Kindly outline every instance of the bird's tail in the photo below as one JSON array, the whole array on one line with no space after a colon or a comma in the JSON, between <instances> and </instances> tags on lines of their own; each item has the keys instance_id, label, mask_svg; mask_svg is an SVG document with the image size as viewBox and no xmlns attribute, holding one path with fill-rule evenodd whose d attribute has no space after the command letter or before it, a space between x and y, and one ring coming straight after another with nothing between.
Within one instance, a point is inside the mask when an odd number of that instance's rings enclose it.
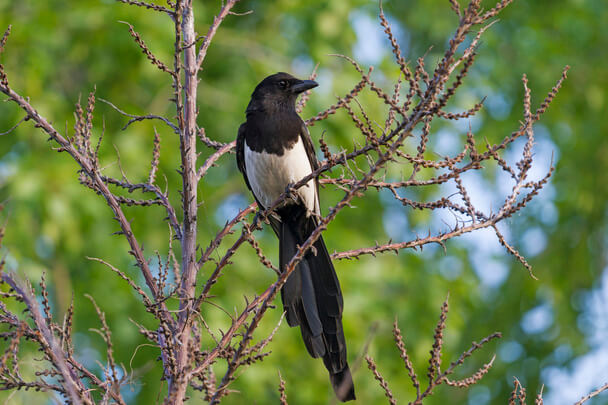
<instances>
[{"instance_id":1,"label":"bird's tail","mask_svg":"<svg viewBox=\"0 0 608 405\"><path fill-rule=\"evenodd\" d=\"M288 324L293 327L299 326L306 347L311 356L315 358L322 357L329 374L336 395L342 402L355 399L354 387L350 370L347 361L347 351L342 322L343 299L338 279L323 239L319 237L313 246L299 263L282 288L282 298ZM297 252L297 246L303 244L316 226L315 217L307 217L304 210L298 210L294 207L281 213L281 222L279 234L280 244L280 267L282 272Z\"/></svg>"}]
</instances>

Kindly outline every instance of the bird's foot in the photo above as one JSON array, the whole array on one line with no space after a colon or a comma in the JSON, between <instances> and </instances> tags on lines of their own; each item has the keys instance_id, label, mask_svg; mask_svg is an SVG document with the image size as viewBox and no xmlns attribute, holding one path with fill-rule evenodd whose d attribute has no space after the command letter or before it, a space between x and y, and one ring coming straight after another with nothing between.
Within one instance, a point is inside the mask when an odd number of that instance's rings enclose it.
<instances>
[{"instance_id":1,"label":"bird's foot","mask_svg":"<svg viewBox=\"0 0 608 405\"><path fill-rule=\"evenodd\" d=\"M289 183L285 188L286 200L288 199L292 199L293 201L297 203L299 199L299 197L296 191L295 187L295 183Z\"/></svg>"}]
</instances>

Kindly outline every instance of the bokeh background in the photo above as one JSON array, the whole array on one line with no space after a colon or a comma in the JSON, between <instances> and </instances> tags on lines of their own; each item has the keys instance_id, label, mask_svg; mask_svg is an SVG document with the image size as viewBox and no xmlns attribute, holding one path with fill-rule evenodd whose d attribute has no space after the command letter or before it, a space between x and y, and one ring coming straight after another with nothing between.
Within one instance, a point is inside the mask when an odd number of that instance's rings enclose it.
<instances>
[{"instance_id":1,"label":"bokeh background","mask_svg":"<svg viewBox=\"0 0 608 405\"><path fill-rule=\"evenodd\" d=\"M441 386L427 403L506 404L515 375L532 395L544 386L545 404L570 404L608 379L608 181L607 93L608 5L605 0L518 1L500 15L500 20L484 36L476 63L451 108L467 107L487 95L486 107L473 119L435 127L430 145L439 154L456 153L470 124L480 140L498 141L517 127L522 115L522 73L529 75L534 105L538 105L567 63L572 66L567 83L536 129L534 176L541 177L552 162L558 167L550 183L528 207L500 227L508 238L530 261L539 280L532 280L525 269L501 248L492 232L479 232L447 242L447 251L435 246L336 265L346 298L344 321L360 404L384 403L383 393L360 360L366 345L399 400L411 400L413 391L391 339L391 323L397 318L419 375L425 375L433 331L442 301L450 294L450 310L445 337L444 365L454 359L472 343L497 330L505 337L479 351L457 375L466 376L496 355L495 365L481 383L467 391ZM125 282L85 256L101 257L139 278L122 239L110 234L118 229L103 201L77 182L77 167L67 155L54 153L46 137L27 122L10 135L0 137L0 193L7 230L2 254L12 269L36 281L47 271L55 315L63 316L73 296L76 304L75 341L81 360L99 373L98 361L105 362L103 340L88 329L99 327L93 307L83 294L92 294L105 312L114 336L116 357L134 378L123 393L131 404L155 404L167 389L159 380L158 352L145 344L131 321L155 326ZM172 115L169 78L148 64L121 21L131 22L160 59L170 62L172 25L163 15L105 0L0 0L0 29L13 23L13 33L0 60L8 72L10 83L59 128L72 128L74 104L96 86L98 97L108 99L128 112ZM210 137L223 141L234 140L253 86L266 75L282 70L306 77L318 62L320 87L315 90L302 116L309 117L349 90L359 78L347 63L328 54L339 53L355 57L361 64L376 66L375 80L388 88L397 75L388 43L378 23L378 3L374 1L240 1L237 11L254 10L249 16L227 18L215 39L204 64L199 93L200 122ZM297 330L282 325L270 347L273 355L246 370L231 387L239 391L225 399L225 404L278 403L278 370L286 381L288 398L292 404L319 404L333 401L324 367L306 355ZM342 213L324 234L330 250L343 250L387 240L403 240L441 229L441 217L404 209L383 193L372 192ZM384 1L384 9L409 60L426 53L428 67L439 57L457 22L446 0ZM101 158L109 173L119 175L116 150L131 181L147 176L155 123L142 123L120 131L126 120L101 103L96 106L96 135L106 126ZM202 202L198 226L202 246L236 210L251 201L231 155L224 158L200 186ZM229 309L243 305L243 296L262 292L274 276L259 264L247 246L234 257L235 264L217 285L215 303ZM167 226L161 209L126 209L150 257L156 249L166 256ZM485 210L498 206L512 185L495 170L466 177L474 201ZM162 141L160 184L168 183L173 201L178 202L178 139L158 123ZM324 131L333 150L351 146L356 133L344 112L311 130L314 140ZM45 393L0 393L7 404L48 404L57 400ZM219 7L219 1L197 1L198 32L204 33ZM1 103L0 132L12 127L23 115L12 103ZM227 328L228 316L210 304L204 314L215 328ZM26 345L22 349L24 374L36 368L38 354ZM281 313L277 308L266 317L258 337L272 330ZM260 239L276 261L275 237L265 230ZM324 207L339 198L340 193L327 187L321 192ZM359 100L377 115L382 109L365 93ZM523 146L517 143L506 155L513 162ZM605 394L591 403L608 403ZM203 402L194 394L190 403Z\"/></svg>"}]
</instances>

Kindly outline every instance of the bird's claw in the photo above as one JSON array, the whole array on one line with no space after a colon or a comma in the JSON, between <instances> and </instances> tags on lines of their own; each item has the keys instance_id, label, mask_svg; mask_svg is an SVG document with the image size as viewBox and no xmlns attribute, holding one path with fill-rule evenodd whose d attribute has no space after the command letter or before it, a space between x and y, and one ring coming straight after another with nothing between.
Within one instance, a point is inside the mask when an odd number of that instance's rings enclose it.
<instances>
[{"instance_id":1,"label":"bird's claw","mask_svg":"<svg viewBox=\"0 0 608 405\"><path fill-rule=\"evenodd\" d=\"M296 193L295 187L295 183L289 183L286 187L285 189L286 199L291 199L295 202L299 201L298 200L298 196Z\"/></svg>"}]
</instances>

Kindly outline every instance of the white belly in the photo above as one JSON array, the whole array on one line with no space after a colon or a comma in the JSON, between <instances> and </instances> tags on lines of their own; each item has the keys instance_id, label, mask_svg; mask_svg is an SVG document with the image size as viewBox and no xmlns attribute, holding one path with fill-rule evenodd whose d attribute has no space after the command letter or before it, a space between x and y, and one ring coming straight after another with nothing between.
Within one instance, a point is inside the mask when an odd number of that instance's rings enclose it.
<instances>
[{"instance_id":1,"label":"white belly","mask_svg":"<svg viewBox=\"0 0 608 405\"><path fill-rule=\"evenodd\" d=\"M300 138L297 143L293 145L292 149L285 151L283 155L279 156L265 152L260 153L250 150L246 143L244 149L245 166L248 180L254 194L265 208L269 207L285 190L288 185L296 183L311 173L312 169L302 142ZM309 211L319 213L314 179L313 179L296 191L305 204Z\"/></svg>"}]
</instances>

